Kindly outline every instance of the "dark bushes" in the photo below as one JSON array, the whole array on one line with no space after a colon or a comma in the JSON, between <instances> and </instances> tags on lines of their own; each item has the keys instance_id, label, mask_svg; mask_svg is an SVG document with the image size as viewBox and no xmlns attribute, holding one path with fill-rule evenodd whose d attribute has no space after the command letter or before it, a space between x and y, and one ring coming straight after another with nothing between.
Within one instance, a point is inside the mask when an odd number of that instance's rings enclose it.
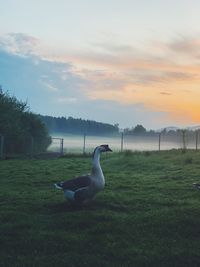
<instances>
[{"instance_id":1,"label":"dark bushes","mask_svg":"<svg viewBox=\"0 0 200 267\"><path fill-rule=\"evenodd\" d=\"M3 92L2 88L0 86L0 134L4 136L5 143L4 144L4 150L8 153L27 153L40 152L45 151L48 146L51 142L51 138L49 137L47 129L45 125L41 120L39 116L29 111L29 108L26 103L18 100L13 95L12 97L7 93Z\"/></svg>"}]
</instances>

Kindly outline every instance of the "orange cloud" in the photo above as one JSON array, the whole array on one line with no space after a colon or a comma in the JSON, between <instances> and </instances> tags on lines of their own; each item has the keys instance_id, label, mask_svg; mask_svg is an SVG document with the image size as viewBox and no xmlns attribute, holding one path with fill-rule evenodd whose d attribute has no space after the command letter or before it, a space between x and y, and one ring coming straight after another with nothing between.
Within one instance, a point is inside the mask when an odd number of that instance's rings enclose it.
<instances>
[{"instance_id":1,"label":"orange cloud","mask_svg":"<svg viewBox=\"0 0 200 267\"><path fill-rule=\"evenodd\" d=\"M200 109L199 104L200 94L199 90L200 78L200 55L199 48L200 40L193 38L179 38L179 39L164 43L158 42L153 42L146 46L136 48L130 45L103 44L103 43L94 44L88 52L71 51L63 56L63 52L49 56L53 61L66 62L70 62L73 71L88 83L80 85L82 90L88 98L92 99L111 100L128 105L142 103L147 109L164 113L173 120L189 123L200 123Z\"/></svg>"},{"instance_id":2,"label":"orange cloud","mask_svg":"<svg viewBox=\"0 0 200 267\"><path fill-rule=\"evenodd\" d=\"M167 75L165 80L163 81L154 80L149 83L144 83L144 81L139 83L130 82L126 79L122 81L116 75L115 84L119 79L119 87L115 86L111 86L105 87L105 84L100 81L96 86L94 82L95 89L94 87L93 90L88 89L87 93L90 98L94 99L113 100L127 105L138 103L143 103L145 107L151 110L156 111L163 112L168 115L168 119L170 118L174 121L180 122L191 123L193 122L198 123L200 122L200 107L199 102L200 96L200 92L198 88L199 84L199 79L194 75L189 76L189 75L177 77L172 74L172 77Z\"/></svg>"}]
</instances>

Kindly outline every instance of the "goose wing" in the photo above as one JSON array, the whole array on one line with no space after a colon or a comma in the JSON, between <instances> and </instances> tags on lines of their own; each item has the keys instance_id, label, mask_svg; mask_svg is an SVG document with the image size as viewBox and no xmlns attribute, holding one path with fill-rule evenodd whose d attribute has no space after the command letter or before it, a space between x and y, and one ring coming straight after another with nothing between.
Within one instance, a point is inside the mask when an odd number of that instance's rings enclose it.
<instances>
[{"instance_id":1,"label":"goose wing","mask_svg":"<svg viewBox=\"0 0 200 267\"><path fill-rule=\"evenodd\" d=\"M91 194L90 189L88 187L84 187L80 189L79 189L76 191L75 192L74 199L76 203L83 203L85 201L91 200L93 196L93 194Z\"/></svg>"},{"instance_id":2,"label":"goose wing","mask_svg":"<svg viewBox=\"0 0 200 267\"><path fill-rule=\"evenodd\" d=\"M92 180L91 182L91 177L89 175L85 175L83 176L75 177L75 178L68 180L62 183L61 186L63 190L68 190L66 189L73 191L75 191L82 188L87 187L91 184Z\"/></svg>"}]
</instances>

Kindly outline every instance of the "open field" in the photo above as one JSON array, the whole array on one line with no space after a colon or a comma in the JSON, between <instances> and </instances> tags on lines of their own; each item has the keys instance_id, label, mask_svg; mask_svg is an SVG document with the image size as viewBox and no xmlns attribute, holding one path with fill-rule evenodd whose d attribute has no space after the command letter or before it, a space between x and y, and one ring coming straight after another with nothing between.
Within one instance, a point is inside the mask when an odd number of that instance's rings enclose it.
<instances>
[{"instance_id":1,"label":"open field","mask_svg":"<svg viewBox=\"0 0 200 267\"><path fill-rule=\"evenodd\" d=\"M72 156L64 158L49 160L10 160L0 161L0 266L38 267L49 266L70 266L120 267L163 266L200 266L200 190L192 188L192 183L200 181L200 152L192 151L183 152L175 150L170 151L152 152L126 152L122 154L117 153L102 155L101 161L106 179L106 189L98 195L92 203L85 207L80 208L71 206L64 198L62 192L54 189L53 184L58 181L73 177L78 174L84 174L90 170L91 162L90 157Z\"/></svg>"}]
</instances>

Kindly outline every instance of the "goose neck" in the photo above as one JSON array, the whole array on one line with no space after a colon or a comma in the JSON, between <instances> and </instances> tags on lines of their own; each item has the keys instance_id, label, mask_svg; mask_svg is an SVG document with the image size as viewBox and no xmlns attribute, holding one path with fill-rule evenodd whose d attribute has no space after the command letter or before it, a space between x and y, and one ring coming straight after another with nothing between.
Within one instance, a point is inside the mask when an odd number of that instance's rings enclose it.
<instances>
[{"instance_id":1,"label":"goose neck","mask_svg":"<svg viewBox=\"0 0 200 267\"><path fill-rule=\"evenodd\" d=\"M93 166L98 166L96 167L100 166L100 153L99 149L96 149L94 152L93 159L92 164L93 162Z\"/></svg>"},{"instance_id":2,"label":"goose neck","mask_svg":"<svg viewBox=\"0 0 200 267\"><path fill-rule=\"evenodd\" d=\"M94 152L92 163L92 174L97 175L103 174L102 173L102 172L100 164L100 152L97 148Z\"/></svg>"}]
</instances>

